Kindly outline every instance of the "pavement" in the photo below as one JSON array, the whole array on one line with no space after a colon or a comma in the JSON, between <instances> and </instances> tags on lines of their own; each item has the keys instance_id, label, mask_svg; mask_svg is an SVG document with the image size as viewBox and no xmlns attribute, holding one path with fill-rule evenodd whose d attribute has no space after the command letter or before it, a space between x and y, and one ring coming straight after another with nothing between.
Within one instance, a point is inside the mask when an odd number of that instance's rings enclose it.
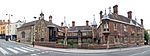
<instances>
[{"instance_id":1,"label":"pavement","mask_svg":"<svg viewBox=\"0 0 150 56\"><path fill-rule=\"evenodd\" d=\"M143 48L147 48L150 47L149 45L137 47L124 48L112 49L99 49L95 50L89 49L68 49L56 48L52 48L48 47L38 46L36 44L35 48L37 48L45 50L51 50L61 52L74 53L99 53L110 52L114 52L123 51L134 50Z\"/></svg>"}]
</instances>

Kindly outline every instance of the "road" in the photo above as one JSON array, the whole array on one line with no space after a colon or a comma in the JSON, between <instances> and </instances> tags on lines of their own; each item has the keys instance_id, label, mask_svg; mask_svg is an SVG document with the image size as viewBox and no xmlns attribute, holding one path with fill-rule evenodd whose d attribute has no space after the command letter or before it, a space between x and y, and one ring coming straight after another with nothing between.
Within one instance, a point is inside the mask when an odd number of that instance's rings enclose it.
<instances>
[{"instance_id":1,"label":"road","mask_svg":"<svg viewBox=\"0 0 150 56\"><path fill-rule=\"evenodd\" d=\"M111 52L99 53L89 53L91 54L87 53L75 53L61 52L50 50L46 50L38 48L35 48L31 46L25 44L21 44L9 41L0 40L0 56L150 56L150 49L149 47L137 49L130 50L124 51L120 50L120 51ZM84 51L87 52L89 51ZM100 49L99 51L101 51Z\"/></svg>"}]
</instances>

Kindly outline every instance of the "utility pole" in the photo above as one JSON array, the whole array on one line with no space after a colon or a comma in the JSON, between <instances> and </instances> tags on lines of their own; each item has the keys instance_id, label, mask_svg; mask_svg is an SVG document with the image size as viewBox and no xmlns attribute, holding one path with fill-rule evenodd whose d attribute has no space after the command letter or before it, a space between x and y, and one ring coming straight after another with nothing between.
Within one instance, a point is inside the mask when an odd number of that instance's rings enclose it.
<instances>
[{"instance_id":1,"label":"utility pole","mask_svg":"<svg viewBox=\"0 0 150 56\"><path fill-rule=\"evenodd\" d=\"M10 14L6 14L6 17L8 15L9 16L8 21L8 38L5 39L9 40L11 37L11 35L9 39L9 37L10 25L10 17L14 15Z\"/></svg>"},{"instance_id":2,"label":"utility pole","mask_svg":"<svg viewBox=\"0 0 150 56\"><path fill-rule=\"evenodd\" d=\"M36 29L35 31L36 19L38 17L33 17L35 20L35 25L33 27L33 34L34 32L33 37L33 41L32 39L33 43L32 41L33 48L35 45L35 39Z\"/></svg>"}]
</instances>

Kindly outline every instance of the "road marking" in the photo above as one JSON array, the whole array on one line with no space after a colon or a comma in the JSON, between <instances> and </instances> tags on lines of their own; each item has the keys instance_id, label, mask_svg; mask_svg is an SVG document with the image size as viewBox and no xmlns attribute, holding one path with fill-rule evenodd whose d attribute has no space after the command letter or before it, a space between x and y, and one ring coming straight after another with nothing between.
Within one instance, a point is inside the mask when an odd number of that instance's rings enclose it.
<instances>
[{"instance_id":1,"label":"road marking","mask_svg":"<svg viewBox=\"0 0 150 56\"><path fill-rule=\"evenodd\" d=\"M40 56L36 54L35 54L31 54L31 56Z\"/></svg>"},{"instance_id":2,"label":"road marking","mask_svg":"<svg viewBox=\"0 0 150 56\"><path fill-rule=\"evenodd\" d=\"M46 52L42 52L40 53L44 53Z\"/></svg>"},{"instance_id":3,"label":"road marking","mask_svg":"<svg viewBox=\"0 0 150 56\"><path fill-rule=\"evenodd\" d=\"M15 47L13 48L21 51L24 52L26 52L27 54L28 51Z\"/></svg>"},{"instance_id":4,"label":"road marking","mask_svg":"<svg viewBox=\"0 0 150 56\"><path fill-rule=\"evenodd\" d=\"M23 47L20 48L30 51L36 51L34 50L33 50Z\"/></svg>"},{"instance_id":5,"label":"road marking","mask_svg":"<svg viewBox=\"0 0 150 56\"><path fill-rule=\"evenodd\" d=\"M4 55L8 54L8 52L2 48L0 46L0 50Z\"/></svg>"},{"instance_id":6,"label":"road marking","mask_svg":"<svg viewBox=\"0 0 150 56\"><path fill-rule=\"evenodd\" d=\"M45 53L48 53L50 51L45 51Z\"/></svg>"},{"instance_id":7,"label":"road marking","mask_svg":"<svg viewBox=\"0 0 150 56\"><path fill-rule=\"evenodd\" d=\"M9 50L17 54L18 52L19 54L19 52L11 48L6 48Z\"/></svg>"},{"instance_id":8,"label":"road marking","mask_svg":"<svg viewBox=\"0 0 150 56\"><path fill-rule=\"evenodd\" d=\"M40 51L41 50L34 48L30 47L26 47L29 49L36 50L36 51Z\"/></svg>"}]
</instances>

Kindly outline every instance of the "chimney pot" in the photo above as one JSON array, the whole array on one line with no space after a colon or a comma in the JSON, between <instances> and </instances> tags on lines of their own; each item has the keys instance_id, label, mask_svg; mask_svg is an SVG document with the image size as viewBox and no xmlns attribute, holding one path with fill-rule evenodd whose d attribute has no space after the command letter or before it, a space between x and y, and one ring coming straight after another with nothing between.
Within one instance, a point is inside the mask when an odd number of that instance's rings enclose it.
<instances>
[{"instance_id":1,"label":"chimney pot","mask_svg":"<svg viewBox=\"0 0 150 56\"><path fill-rule=\"evenodd\" d=\"M132 19L132 11L128 11L127 14L128 14L128 18L131 19Z\"/></svg>"},{"instance_id":2,"label":"chimney pot","mask_svg":"<svg viewBox=\"0 0 150 56\"><path fill-rule=\"evenodd\" d=\"M86 20L86 26L89 26L89 22L90 21Z\"/></svg>"},{"instance_id":3,"label":"chimney pot","mask_svg":"<svg viewBox=\"0 0 150 56\"><path fill-rule=\"evenodd\" d=\"M103 16L102 13L104 12L100 11L100 18L101 20Z\"/></svg>"},{"instance_id":4,"label":"chimney pot","mask_svg":"<svg viewBox=\"0 0 150 56\"><path fill-rule=\"evenodd\" d=\"M143 28L143 19L141 19L141 24Z\"/></svg>"},{"instance_id":5,"label":"chimney pot","mask_svg":"<svg viewBox=\"0 0 150 56\"><path fill-rule=\"evenodd\" d=\"M75 21L72 21L72 27L75 27Z\"/></svg>"},{"instance_id":6,"label":"chimney pot","mask_svg":"<svg viewBox=\"0 0 150 56\"><path fill-rule=\"evenodd\" d=\"M118 15L118 5L114 5L116 6L113 6L113 13Z\"/></svg>"},{"instance_id":7,"label":"chimney pot","mask_svg":"<svg viewBox=\"0 0 150 56\"><path fill-rule=\"evenodd\" d=\"M63 22L61 22L61 28L63 26Z\"/></svg>"}]
</instances>

